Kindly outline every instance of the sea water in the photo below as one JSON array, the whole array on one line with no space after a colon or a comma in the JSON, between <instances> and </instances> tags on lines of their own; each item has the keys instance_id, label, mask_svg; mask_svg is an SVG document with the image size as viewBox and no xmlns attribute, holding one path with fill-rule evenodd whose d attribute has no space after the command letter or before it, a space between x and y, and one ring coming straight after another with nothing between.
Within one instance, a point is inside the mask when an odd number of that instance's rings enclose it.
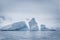
<instances>
[{"instance_id":1,"label":"sea water","mask_svg":"<svg viewBox=\"0 0 60 40\"><path fill-rule=\"evenodd\" d=\"M58 31L0 31L0 40L60 40L60 32Z\"/></svg>"}]
</instances>

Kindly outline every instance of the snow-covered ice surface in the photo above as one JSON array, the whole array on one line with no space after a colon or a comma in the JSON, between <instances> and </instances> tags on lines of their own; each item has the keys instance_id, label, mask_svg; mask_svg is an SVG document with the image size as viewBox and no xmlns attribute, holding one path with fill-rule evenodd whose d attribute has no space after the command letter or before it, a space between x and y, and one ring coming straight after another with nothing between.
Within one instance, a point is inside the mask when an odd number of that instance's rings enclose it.
<instances>
[{"instance_id":1,"label":"snow-covered ice surface","mask_svg":"<svg viewBox=\"0 0 60 40\"><path fill-rule=\"evenodd\" d=\"M0 40L60 40L60 32L58 31L0 31Z\"/></svg>"}]
</instances>

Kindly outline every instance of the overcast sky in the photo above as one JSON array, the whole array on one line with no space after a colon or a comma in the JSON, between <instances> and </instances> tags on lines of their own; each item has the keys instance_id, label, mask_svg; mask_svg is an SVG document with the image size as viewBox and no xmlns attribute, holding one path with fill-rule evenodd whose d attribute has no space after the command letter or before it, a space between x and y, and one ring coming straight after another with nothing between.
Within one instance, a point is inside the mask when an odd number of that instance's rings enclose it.
<instances>
[{"instance_id":1,"label":"overcast sky","mask_svg":"<svg viewBox=\"0 0 60 40\"><path fill-rule=\"evenodd\" d=\"M59 9L60 5L59 1L60 2L59 0L58 0L0 0L0 16L3 16L7 18L7 21L3 24L8 24L14 22L20 21L24 21L29 22L27 21L32 20L30 19L34 17L34 19L35 17L38 24L39 25L44 24L48 27L53 26L54 27L58 25L59 23L60 25L60 20L59 22L60 19L60 15L59 17L60 14L59 13L60 7ZM28 23L27 22L27 24L28 24Z\"/></svg>"}]
</instances>

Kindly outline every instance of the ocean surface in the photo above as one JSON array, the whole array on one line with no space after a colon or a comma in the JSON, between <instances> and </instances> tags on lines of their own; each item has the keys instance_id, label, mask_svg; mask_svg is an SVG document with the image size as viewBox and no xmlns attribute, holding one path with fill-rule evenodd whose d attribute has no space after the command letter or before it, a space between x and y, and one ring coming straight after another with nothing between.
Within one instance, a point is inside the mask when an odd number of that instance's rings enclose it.
<instances>
[{"instance_id":1,"label":"ocean surface","mask_svg":"<svg viewBox=\"0 0 60 40\"><path fill-rule=\"evenodd\" d=\"M0 31L0 40L60 40L60 31Z\"/></svg>"}]
</instances>

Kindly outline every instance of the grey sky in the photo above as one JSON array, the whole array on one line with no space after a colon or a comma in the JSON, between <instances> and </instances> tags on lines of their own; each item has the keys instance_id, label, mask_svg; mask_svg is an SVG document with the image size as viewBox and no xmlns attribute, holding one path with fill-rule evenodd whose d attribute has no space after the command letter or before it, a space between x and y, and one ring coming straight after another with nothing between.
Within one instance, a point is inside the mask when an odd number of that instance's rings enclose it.
<instances>
[{"instance_id":1,"label":"grey sky","mask_svg":"<svg viewBox=\"0 0 60 40\"><path fill-rule=\"evenodd\" d=\"M2 15L6 17L9 17L13 20L10 22L14 22L22 20L26 20L26 18L30 18L29 19L33 17L35 17L37 21L39 24L39 25L42 24L46 24L48 26L53 25L51 26L58 25L60 23L59 19L60 21L60 16L58 15L60 15L58 10L60 10L59 5L60 5L59 0L0 0L0 15Z\"/></svg>"}]
</instances>

